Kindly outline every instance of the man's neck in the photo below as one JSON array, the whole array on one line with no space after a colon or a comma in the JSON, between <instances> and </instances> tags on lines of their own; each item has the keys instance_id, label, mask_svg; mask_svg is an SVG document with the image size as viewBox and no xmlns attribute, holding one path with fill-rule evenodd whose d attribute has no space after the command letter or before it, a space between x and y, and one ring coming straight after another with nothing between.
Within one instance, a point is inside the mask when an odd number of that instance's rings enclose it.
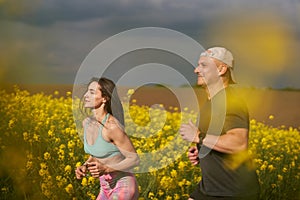
<instances>
[{"instance_id":1,"label":"man's neck","mask_svg":"<svg viewBox=\"0 0 300 200\"><path fill-rule=\"evenodd\" d=\"M205 87L205 89L208 99L210 99L214 97L218 92L224 89L228 86L228 84L221 82L219 82L216 84Z\"/></svg>"}]
</instances>

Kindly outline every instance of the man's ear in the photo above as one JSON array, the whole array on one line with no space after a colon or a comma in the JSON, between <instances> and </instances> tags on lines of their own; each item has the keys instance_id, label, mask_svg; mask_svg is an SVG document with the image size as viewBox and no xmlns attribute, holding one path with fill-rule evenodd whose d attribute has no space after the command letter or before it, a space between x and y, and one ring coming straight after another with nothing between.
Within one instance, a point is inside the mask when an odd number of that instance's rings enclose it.
<instances>
[{"instance_id":1,"label":"man's ear","mask_svg":"<svg viewBox=\"0 0 300 200\"><path fill-rule=\"evenodd\" d=\"M226 65L220 65L219 70L218 76L219 74L219 76L223 76L227 71L228 70L228 66Z\"/></svg>"}]
</instances>

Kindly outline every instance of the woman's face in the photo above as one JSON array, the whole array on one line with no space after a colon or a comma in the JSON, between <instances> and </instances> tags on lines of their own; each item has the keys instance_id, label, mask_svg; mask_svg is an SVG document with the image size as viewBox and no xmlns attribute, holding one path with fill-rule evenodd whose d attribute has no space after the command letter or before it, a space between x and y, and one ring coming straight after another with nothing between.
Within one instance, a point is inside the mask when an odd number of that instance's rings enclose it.
<instances>
[{"instance_id":1,"label":"woman's face","mask_svg":"<svg viewBox=\"0 0 300 200\"><path fill-rule=\"evenodd\" d=\"M84 107L87 108L97 108L101 106L105 101L105 99L106 98L102 97L102 93L100 89L100 85L98 83L94 81L95 82L90 83L88 87L87 91L84 95Z\"/></svg>"}]
</instances>

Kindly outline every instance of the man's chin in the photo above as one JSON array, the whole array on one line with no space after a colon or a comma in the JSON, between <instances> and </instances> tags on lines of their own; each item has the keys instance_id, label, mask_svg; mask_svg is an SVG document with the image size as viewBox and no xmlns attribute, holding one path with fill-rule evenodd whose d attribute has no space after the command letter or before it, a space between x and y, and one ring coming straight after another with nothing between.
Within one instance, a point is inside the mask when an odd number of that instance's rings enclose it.
<instances>
[{"instance_id":1,"label":"man's chin","mask_svg":"<svg viewBox=\"0 0 300 200\"><path fill-rule=\"evenodd\" d=\"M206 86L205 82L201 81L202 82L197 82L197 85L201 87L206 87Z\"/></svg>"}]
</instances>

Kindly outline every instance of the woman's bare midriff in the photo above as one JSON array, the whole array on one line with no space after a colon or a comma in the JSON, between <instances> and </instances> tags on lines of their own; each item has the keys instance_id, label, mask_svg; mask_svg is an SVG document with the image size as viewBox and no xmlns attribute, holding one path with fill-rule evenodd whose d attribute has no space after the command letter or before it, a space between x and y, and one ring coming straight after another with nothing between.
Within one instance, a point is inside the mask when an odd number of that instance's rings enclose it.
<instances>
[{"instance_id":1,"label":"woman's bare midriff","mask_svg":"<svg viewBox=\"0 0 300 200\"><path fill-rule=\"evenodd\" d=\"M124 156L121 154L119 154L111 157L103 158L99 158L93 157L93 159L95 159L99 161L101 163L113 169L113 166L118 163L122 161L123 159L124 161ZM116 171L119 169L115 169Z\"/></svg>"}]
</instances>

